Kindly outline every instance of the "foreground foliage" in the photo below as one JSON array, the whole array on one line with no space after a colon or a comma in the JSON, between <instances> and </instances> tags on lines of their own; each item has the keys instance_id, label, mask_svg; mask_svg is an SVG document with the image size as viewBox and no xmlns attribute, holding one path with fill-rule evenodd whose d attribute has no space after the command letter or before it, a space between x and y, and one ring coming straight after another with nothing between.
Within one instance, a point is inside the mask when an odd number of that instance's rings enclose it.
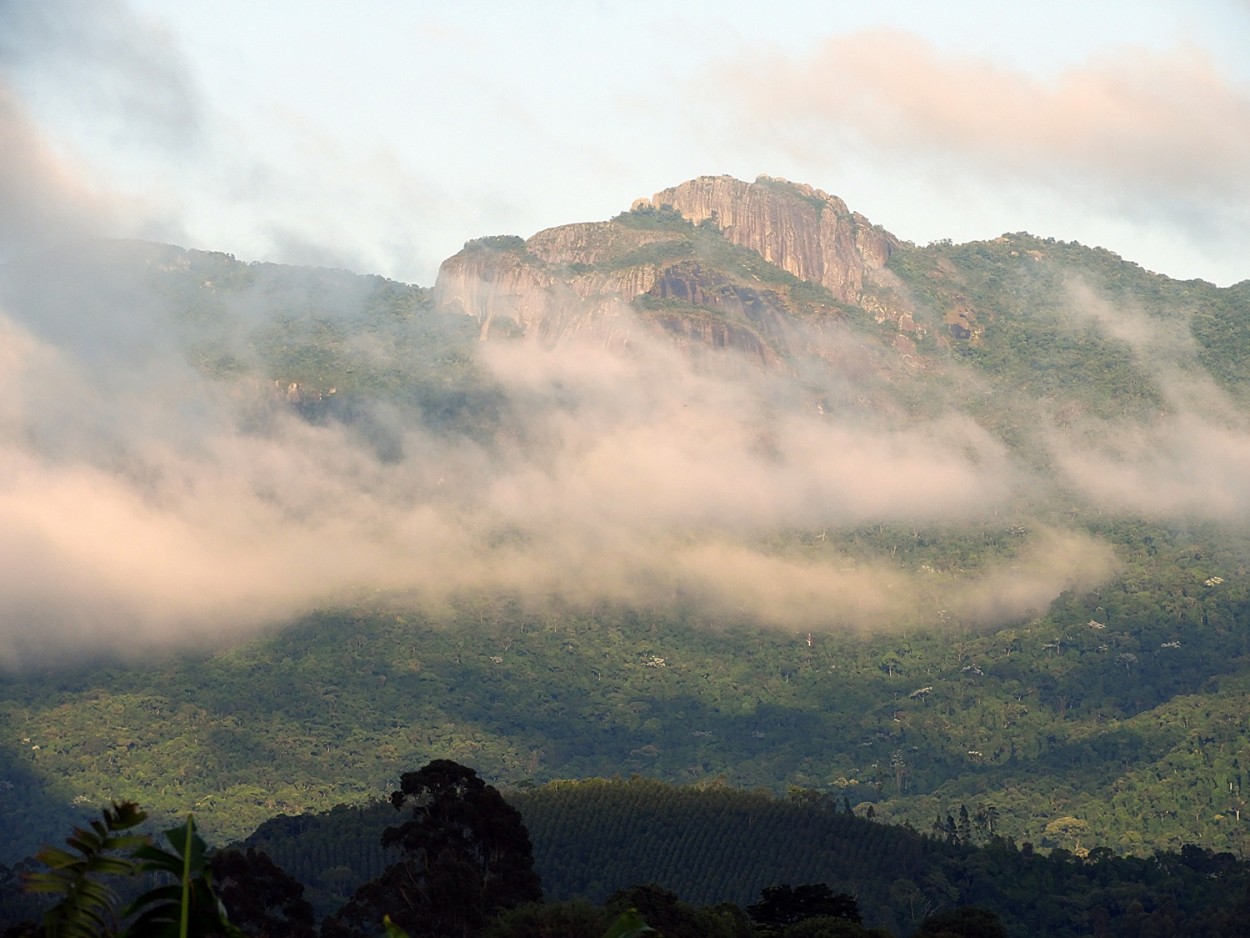
<instances>
[{"instance_id":1,"label":"foreground foliage","mask_svg":"<svg viewBox=\"0 0 1250 938\"><path fill-rule=\"evenodd\" d=\"M450 760L435 760L417 772L405 773L390 802L395 811L410 811L410 820L382 832L380 847L397 849L401 858L357 890L347 904L327 922L323 932L329 938L347 938L368 935L384 917L414 934L455 937L476 931L499 912L543 897L538 876L534 873L531 843L519 813L502 798L498 791L481 780L474 771Z\"/></svg>"},{"instance_id":2,"label":"foreground foliage","mask_svg":"<svg viewBox=\"0 0 1250 938\"><path fill-rule=\"evenodd\" d=\"M526 824L473 770L445 759L406 776L396 800L414 811L411 820L390 828L391 805L267 823L244 849L208 854L190 822L165 834L172 850L128 839L142 814L129 805L111 809L93 832L75 831L69 851L44 853L53 870L72 870L68 879L29 877L30 886L55 882L62 900L45 914L43 926L15 929L12 935L276 935L309 938L316 933L303 886L268 857L290 858L292 871L323 897L328 884L301 872L316 855L351 856L349 831L373 841L375 856L404 843L400 861L363 880L343 910L323 922L320 935L453 935L498 938L638 936L654 932L673 938L924 938L931 936L1179 936L1235 938L1250 926L1250 865L1230 855L1192 847L1137 860L1098 850L1083 858L1060 848L1046 855L995 836L980 848L937 830L928 835L873 822L814 792L795 791L786 799L722 788L677 788L643 780L566 783L512 797L525 807ZM141 870L164 872L168 883L147 889L118 914L114 895L98 892L91 907L67 899L108 877L132 878ZM529 825L533 827L537 870L544 877L546 900L528 865ZM481 878L482 864L496 864L498 882Z\"/></svg>"},{"instance_id":3,"label":"foreground foliage","mask_svg":"<svg viewBox=\"0 0 1250 938\"><path fill-rule=\"evenodd\" d=\"M27 892L50 895L55 900L37 926L18 928L19 934L52 938L95 938L109 935L118 938L163 938L167 936L240 936L239 930L229 922L223 906L212 889L206 845L196 831L193 819L189 814L184 825L163 832L170 849L162 849L151 836L133 832L147 817L134 803L125 802L104 810L100 820L91 822L90 829L76 828L66 842L69 850L46 846L36 857L48 870L27 875L25 885ZM158 885L141 892L123 909L111 880L140 877L158 880Z\"/></svg>"},{"instance_id":4,"label":"foreground foliage","mask_svg":"<svg viewBox=\"0 0 1250 938\"><path fill-rule=\"evenodd\" d=\"M534 844L535 863L550 908L540 912L525 905L501 918L526 934L524 922L562 921L569 934L592 934L603 921L596 904L646 909L649 895L658 909L702 909L704 934L718 934L756 908L758 923L784 927L795 911L850 911L840 896L853 896L865 928L883 928L895 935L908 936L932 915L969 906L990 911L1013 936L1137 935L1146 925L1162 934L1230 936L1250 909L1250 865L1230 854L1194 847L1137 858L1120 857L1103 848L1082 857L1062 847L1046 852L993 835L963 839L960 820L924 832L875 822L847 811L847 804L816 792L796 790L783 798L721 786L695 788L637 779L564 782L507 794L521 811ZM309 899L328 911L359 883L374 878L386 864L380 837L393 812L387 804L367 809L339 809L320 816L275 819L259 828L248 843L271 854L309 887ZM637 893L636 883L652 883L657 891Z\"/></svg>"}]
</instances>

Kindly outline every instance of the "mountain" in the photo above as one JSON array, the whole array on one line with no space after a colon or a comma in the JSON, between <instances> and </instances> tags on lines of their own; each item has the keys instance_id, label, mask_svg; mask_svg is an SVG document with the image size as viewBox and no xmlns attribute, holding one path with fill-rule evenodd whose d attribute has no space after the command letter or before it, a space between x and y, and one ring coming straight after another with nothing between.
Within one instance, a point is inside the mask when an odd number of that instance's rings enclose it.
<instances>
[{"instance_id":1,"label":"mountain","mask_svg":"<svg viewBox=\"0 0 1250 938\"><path fill-rule=\"evenodd\" d=\"M792 352L787 326L791 317L814 318L836 314L838 304L857 304L865 277L882 268L898 241L849 211L842 201L817 190L764 178L750 185L727 177L703 177L639 202L609 222L562 226L540 232L524 242L516 238L488 238L472 242L441 266L434 293L440 305L459 309L480 321L484 339L498 316L523 331L554 340L599 321L605 329L615 306L640 303L661 327L708 345L741 348L764 359Z\"/></svg>"},{"instance_id":2,"label":"mountain","mask_svg":"<svg viewBox=\"0 0 1250 938\"><path fill-rule=\"evenodd\" d=\"M132 797L159 816L194 808L214 838L238 837L274 813L300 813L389 791L400 773L435 757L452 756L503 782L617 774L832 792L880 818L926 827L960 805L992 805L1017 841L1141 852L1188 843L1240 851L1246 836L1241 790L1250 731L1241 713L1250 676L1250 365L1250 281L1227 288L1150 273L1108 251L1017 233L968 244L909 245L822 191L772 178L703 177L657 193L610 220L469 241L427 288L347 272L244 262L231 256L135 242L72 245L0 268L0 643L4 832L15 857L113 797Z\"/></svg>"}]
</instances>

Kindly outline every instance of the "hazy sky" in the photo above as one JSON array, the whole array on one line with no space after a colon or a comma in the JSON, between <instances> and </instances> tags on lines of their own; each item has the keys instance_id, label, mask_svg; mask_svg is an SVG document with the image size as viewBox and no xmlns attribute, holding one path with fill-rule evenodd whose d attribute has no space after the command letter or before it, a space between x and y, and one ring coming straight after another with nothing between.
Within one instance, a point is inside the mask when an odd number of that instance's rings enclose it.
<instances>
[{"instance_id":1,"label":"hazy sky","mask_svg":"<svg viewBox=\"0 0 1250 938\"><path fill-rule=\"evenodd\" d=\"M439 262L473 236L531 233L564 222L608 218L640 198L699 174L776 175L822 187L906 240L977 239L1017 230L1104 246L1155 271L1229 284L1250 274L1250 4L1242 0L1082 2L710 2L391 2L100 0L0 0L0 252L81 232L142 236L259 259L344 266L431 285Z\"/></svg>"}]
</instances>

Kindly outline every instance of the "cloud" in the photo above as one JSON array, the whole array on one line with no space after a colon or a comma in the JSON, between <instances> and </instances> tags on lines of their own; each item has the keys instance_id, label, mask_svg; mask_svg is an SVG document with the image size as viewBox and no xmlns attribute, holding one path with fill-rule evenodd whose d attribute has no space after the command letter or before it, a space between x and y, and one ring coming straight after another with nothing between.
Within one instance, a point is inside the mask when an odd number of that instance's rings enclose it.
<instances>
[{"instance_id":1,"label":"cloud","mask_svg":"<svg viewBox=\"0 0 1250 938\"><path fill-rule=\"evenodd\" d=\"M751 58L749 72L731 66L725 86L741 101L749 118L780 137L818 127L853 135L880 149L949 154L977 165L1030 175L1074 172L1126 184L1217 195L1234 190L1242 198L1250 187L1243 169L1250 157L1250 92L1232 83L1201 49L1183 45L1161 52L1129 47L1102 54L1046 80L995 62L944 55L926 39L889 29L827 39L810 57L797 60L767 51Z\"/></svg>"},{"instance_id":2,"label":"cloud","mask_svg":"<svg viewBox=\"0 0 1250 938\"><path fill-rule=\"evenodd\" d=\"M17 77L39 75L38 80L25 83L39 101L51 96L48 106L61 112L68 122L89 125L93 133L107 132L116 143L132 148L149 146L189 152L202 143L203 102L176 40L157 21L141 15L121 0L47 0L34 4L11 0L0 0L0 15L6 26L0 41L0 68ZM67 88L75 89L72 95L62 93Z\"/></svg>"},{"instance_id":3,"label":"cloud","mask_svg":"<svg viewBox=\"0 0 1250 938\"><path fill-rule=\"evenodd\" d=\"M83 159L105 139L124 165L142 165L146 151L156 148L183 163L202 142L203 105L173 40L158 27L115 0L98 3L64 0L33 4L0 0L0 165L0 260L75 240L98 237L173 236L178 229L171 205L158 205L151 190L159 188L148 173L143 191L126 192L123 186L102 183L108 168Z\"/></svg>"},{"instance_id":4,"label":"cloud","mask_svg":"<svg viewBox=\"0 0 1250 938\"><path fill-rule=\"evenodd\" d=\"M967 625L997 624L1039 614L1064 590L1085 591L1105 581L1118 565L1108 546L1082 534L1041 530L1019 555L996 562L971 574L942 574L927 568L912 572L883 558L864 562L836 555L818 560L780 556L738 544L710 541L672 552L666 577L707 616L789 629L888 631L914 627L936 627L948 619ZM636 602L648 597L636 595L627 597Z\"/></svg>"},{"instance_id":5,"label":"cloud","mask_svg":"<svg viewBox=\"0 0 1250 938\"><path fill-rule=\"evenodd\" d=\"M86 236L136 237L186 242L190 230L205 248L239 250L285 263L316 264L395 273L435 267L439 258L418 255L413 218L455 215L456 206L421 183L388 145L342 138L293 107L264 102L263 94L233 103L230 114L210 104L177 34L122 0L54 0L34 5L0 0L5 29L0 36L0 150L7 172L0 189L0 209L12 208L0 222L13 244L50 243Z\"/></svg>"},{"instance_id":6,"label":"cloud","mask_svg":"<svg viewBox=\"0 0 1250 938\"><path fill-rule=\"evenodd\" d=\"M886 205L935 237L982 237L1027 226L1094 244L1109 244L1154 268L1229 284L1245 277L1243 257L1229 247L1250 239L1250 87L1220 66L1203 48L1181 42L1162 50L1126 46L1101 51L1046 76L1003 60L949 54L924 38L898 30L873 30L829 38L805 56L757 46L709 66L693 92L733 139L748 139L772 161L810 178L827 178L833 171L844 186L858 185L860 200L876 198L878 216Z\"/></svg>"},{"instance_id":7,"label":"cloud","mask_svg":"<svg viewBox=\"0 0 1250 938\"><path fill-rule=\"evenodd\" d=\"M1117 571L1119 563L1109 546L1084 533L1042 528L1016 557L995 564L963 583L945 584L945 595L939 594L939 600L952 616L965 623L992 624L1018 617L1036 615L1044 612L1057 595L1065 590L1080 594L1101 584Z\"/></svg>"},{"instance_id":8,"label":"cloud","mask_svg":"<svg viewBox=\"0 0 1250 938\"><path fill-rule=\"evenodd\" d=\"M138 653L154 645L198 643L244 633L321 603L376 589L411 587L444 575L438 551L465 559L462 536L428 500L430 481L420 465L387 465L338 425L317 428L299 419L260 387L222 387L158 360L128 362L129 378L104 381L75 354L48 345L9 319L0 322L0 526L0 661L112 648ZM446 450L437 463L444 472L455 462Z\"/></svg>"},{"instance_id":9,"label":"cloud","mask_svg":"<svg viewBox=\"0 0 1250 938\"><path fill-rule=\"evenodd\" d=\"M1185 309L1171 309L1156 315L1105 300L1080 280L1068 283L1065 309L1072 318L1096 324L1106 336L1129 345L1137 369L1149 377L1163 401L1161 412L1141 422L1082 421L1068 433L1051 433L1049 446L1065 479L1093 503L1146 517L1176 520L1196 518L1232 525L1250 523L1250 426L1244 413L1212 379L1200 363Z\"/></svg>"},{"instance_id":10,"label":"cloud","mask_svg":"<svg viewBox=\"0 0 1250 938\"><path fill-rule=\"evenodd\" d=\"M756 530L773 525L818 527L904 517L927 521L985 513L1007 496L1013 482L1004 449L971 421L952 415L922 424L892 427L849 414L824 417L785 381L746 365L731 380L698 370L662 340L649 339L645 325L631 327L615 327L631 336L629 352L578 345L537 353L530 345L486 349L494 375L510 390L525 389L525 424L557 447L523 472L502 475L493 493L503 505L535 507L543 517L601 517L605 522L637 524L648 518L665 527L713 525L723 529Z\"/></svg>"},{"instance_id":11,"label":"cloud","mask_svg":"<svg viewBox=\"0 0 1250 938\"><path fill-rule=\"evenodd\" d=\"M18 251L28 251L40 246L94 235L112 226L125 210L121 201L93 186L84 170L59 154L30 118L9 87L0 78L0 163L5 169L0 175L0 260Z\"/></svg>"},{"instance_id":12,"label":"cloud","mask_svg":"<svg viewBox=\"0 0 1250 938\"><path fill-rule=\"evenodd\" d=\"M640 324L615 320L631 342L612 345L587 332L552 349L531 342L481 346L481 366L504 400L500 431L483 443L426 427L412 409L364 402L346 422L308 423L264 383L208 380L187 365L141 278L96 276L121 264L83 258L58 268L59 278L83 287L22 292L12 271L4 286L11 313L0 319L0 623L0 660L13 665L71 647L81 652L217 642L254 631L316 607L359 600L441 605L468 591L507 592L530 602L611 600L672 609L694 597L715 614L785 627L842 628L931 621L936 607L954 607L961 580L935 590L895 564L841 555L801 556L767 545L780 532L906 520L921 524L984 520L1012 496L1015 472L1000 445L957 415L917 423L878 421L861 414L822 415L792 381L744 362L727 371L698 367ZM272 285L261 282L236 302L242 322L255 327ZM968 600L968 616L1020 614L1022 599ZM74 321L88 323L114 342L75 341ZM392 441L384 448L367 444L371 426ZM1057 592L1068 579L1052 575L1041 578Z\"/></svg>"},{"instance_id":13,"label":"cloud","mask_svg":"<svg viewBox=\"0 0 1250 938\"><path fill-rule=\"evenodd\" d=\"M454 198L439 192L415 175L396 151L384 145L361 150L358 141L337 139L309 118L284 109L266 115L265 141L230 148L221 158L229 200L239 214L238 228L245 228L251 215L257 254L280 263L325 265L397 276L419 269L435 269L441 258L420 255L416 230L433 220L457 216ZM244 137L247 131L241 127L228 135Z\"/></svg>"},{"instance_id":14,"label":"cloud","mask_svg":"<svg viewBox=\"0 0 1250 938\"><path fill-rule=\"evenodd\" d=\"M1250 431L1243 425L1225 426L1193 413L1179 413L1160 419L1145 427L1128 428L1107 425L1094 442L1079 443L1070 439L1057 440L1051 447L1063 474L1088 499L1109 509L1155 518L1172 519L1196 518L1227 524L1243 524L1250 520Z\"/></svg>"}]
</instances>

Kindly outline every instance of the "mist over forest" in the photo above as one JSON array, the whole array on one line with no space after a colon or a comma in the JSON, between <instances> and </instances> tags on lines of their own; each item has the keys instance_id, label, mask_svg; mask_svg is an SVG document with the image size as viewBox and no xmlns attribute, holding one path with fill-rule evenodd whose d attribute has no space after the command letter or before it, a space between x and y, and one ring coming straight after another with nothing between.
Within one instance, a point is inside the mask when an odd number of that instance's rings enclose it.
<instances>
[{"instance_id":1,"label":"mist over forest","mask_svg":"<svg viewBox=\"0 0 1250 938\"><path fill-rule=\"evenodd\" d=\"M1238 0L1190 8L1148 1L1099 18L1076 6L799 5L637 3L568 17L497 5L176 5L145 0L0 2L0 728L0 929L40 916L51 892L103 903L87 930L141 933L139 914L53 870L116 821L188 855L222 864L182 899L279 885L310 901L244 933L371 934L384 912L410 933L601 935L638 919L672 936L862 934L1234 935L1250 913L1250 274L1238 252L1250 231L1250 72L1239 44L1250 8ZM432 854L421 811L478 791L522 875L506 901L472 892L459 852ZM406 791L413 814L402 844L424 868L395 866L393 818ZM437 898L403 922L393 899L415 881Z\"/></svg>"},{"instance_id":2,"label":"mist over forest","mask_svg":"<svg viewBox=\"0 0 1250 938\"><path fill-rule=\"evenodd\" d=\"M3 779L24 794L5 821L14 850L31 849L49 826L125 791L164 817L195 803L212 837L241 837L266 818L377 798L411 765L452 753L506 784L613 775L835 792L859 813L920 826L963 805L997 810L1005 835L1063 848L1059 827L1119 851L1242 843L1240 803L1250 492L1250 324L1246 284L1225 288L1153 274L1108 251L1018 232L971 244L904 242L820 190L774 178L701 177L641 200L611 219L467 241L428 287L340 269L263 263L151 241L80 238L21 251L0 267L0 709L19 733L4 752ZM1151 817L1171 778L1184 779L1186 809Z\"/></svg>"},{"instance_id":3,"label":"mist over forest","mask_svg":"<svg viewBox=\"0 0 1250 938\"><path fill-rule=\"evenodd\" d=\"M1187 518L1243 526L1250 506L1250 441L1245 410L1202 369L1183 318L1158 316L1107 300L1075 274L1055 302L1063 331L1091 332L1120 351L1152 396L1148 413L1063 415L1045 399L1022 404L963 362L948 361L882 377L880 345L852 323L819 330L795 343L814 351L786 367L767 369L732 348L694 359L620 302L609 329L563 335L556 341L472 342L419 289L335 271L252 265L147 244L86 242L6 266L1 300L0 421L4 466L0 532L5 660L11 665L53 653L220 642L316 608L364 597L435 608L466 591L516 593L530 603L615 601L665 609L692 601L733 621L820 630L993 625L1045 608L1061 591L1095 588L1117 569L1112 546L1067 521L1065 511L1104 511L1184 523ZM897 526L1027 527L1016 548L966 571L921 571L884 555L854 555L837 547L839 529ZM464 407L451 421L413 393L381 382L439 367L438 353L456 359L441 380ZM1032 423L1013 441L969 406L995 407ZM784 542L795 536L819 540L804 551ZM308 361L291 360L291 343L305 347Z\"/></svg>"}]
</instances>

